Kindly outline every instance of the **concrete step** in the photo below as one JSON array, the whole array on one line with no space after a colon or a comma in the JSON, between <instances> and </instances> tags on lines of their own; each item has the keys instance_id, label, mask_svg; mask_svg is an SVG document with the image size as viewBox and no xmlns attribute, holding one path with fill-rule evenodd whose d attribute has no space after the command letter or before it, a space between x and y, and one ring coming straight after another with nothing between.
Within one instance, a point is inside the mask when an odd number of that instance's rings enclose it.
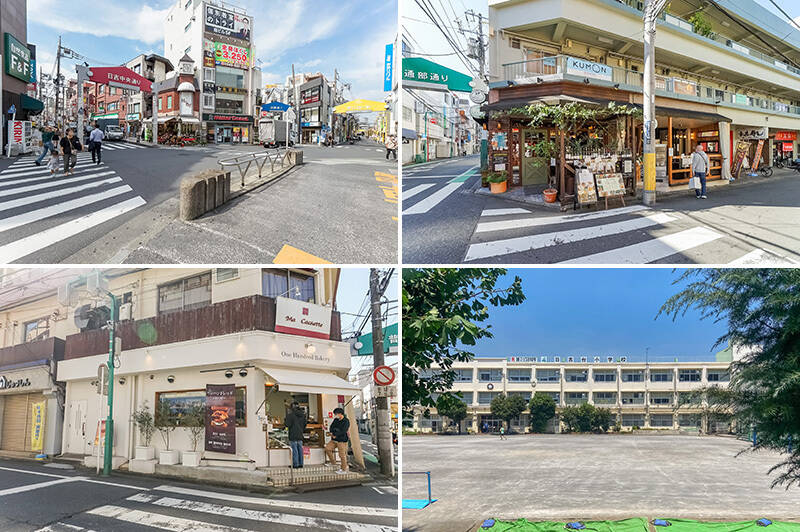
<instances>
[{"instance_id":1,"label":"concrete step","mask_svg":"<svg viewBox=\"0 0 800 532\"><path fill-rule=\"evenodd\" d=\"M351 470L345 474L337 474L338 466L328 465L319 465L317 466L310 466L299 469L294 469L292 474L292 469L287 467L267 469L267 477L275 487L285 487L295 485L301 485L324 484L338 485L346 482L351 485L356 485L370 478L362 473Z\"/></svg>"}]
</instances>

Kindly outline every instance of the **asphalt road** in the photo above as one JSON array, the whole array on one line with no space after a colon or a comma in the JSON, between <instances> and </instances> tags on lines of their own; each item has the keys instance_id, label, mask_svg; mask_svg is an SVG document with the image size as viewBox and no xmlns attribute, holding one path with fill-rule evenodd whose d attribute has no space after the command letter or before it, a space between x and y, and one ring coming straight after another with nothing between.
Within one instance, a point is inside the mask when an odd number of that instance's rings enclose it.
<instances>
[{"instance_id":1,"label":"asphalt road","mask_svg":"<svg viewBox=\"0 0 800 532\"><path fill-rule=\"evenodd\" d=\"M718 264L775 266L797 264L800 258L800 173L777 169L773 178L756 178L749 183L710 189L706 200L696 200L692 192L663 198L653 208L645 208L639 200L630 199L625 207L602 211L560 213L498 198L473 194L478 178L475 174L460 185L450 183L454 176L479 164L475 156L404 170L403 189L403 258L406 263L550 264L555 263L604 264Z\"/></svg>"},{"instance_id":2,"label":"asphalt road","mask_svg":"<svg viewBox=\"0 0 800 532\"><path fill-rule=\"evenodd\" d=\"M280 532L322 530L349 532L395 532L397 525L397 491L391 486L363 486L305 493L279 493L267 495L238 490L117 473L107 477L96 477L92 471L56 468L33 462L0 459L0 530L7 532L79 532L84 530L126 532L130 531L169 530L173 532L267 530Z\"/></svg>"},{"instance_id":3,"label":"asphalt road","mask_svg":"<svg viewBox=\"0 0 800 532\"><path fill-rule=\"evenodd\" d=\"M182 177L216 166L219 158L264 151L261 146L154 147L125 142L105 142L102 165L92 165L89 153L80 153L74 176L52 175L45 167L34 167L31 156L0 160L0 254L6 262L39 263L119 263L123 262L184 263L271 263L285 243L328 261L346 263L397 262L397 204L389 201L377 178L396 181L396 163L385 161L383 147L366 140L357 144L325 149L315 146L303 146L305 165L290 173L293 177L256 191L192 223L177 223L179 185Z\"/></svg>"},{"instance_id":4,"label":"asphalt road","mask_svg":"<svg viewBox=\"0 0 800 532\"><path fill-rule=\"evenodd\" d=\"M403 436L403 466L405 471L431 471L432 498L438 500L422 510L403 509L403 529L428 532L475 530L483 519L575 520L620 519L635 517L734 521L761 518L800 522L800 488L769 487L777 474L768 474L769 469L787 457L774 452L745 453L737 457L737 453L751 444L730 437L661 435L511 435L505 441L491 435L454 436ZM423 475L403 475L403 499L427 499L427 487Z\"/></svg>"}]
</instances>

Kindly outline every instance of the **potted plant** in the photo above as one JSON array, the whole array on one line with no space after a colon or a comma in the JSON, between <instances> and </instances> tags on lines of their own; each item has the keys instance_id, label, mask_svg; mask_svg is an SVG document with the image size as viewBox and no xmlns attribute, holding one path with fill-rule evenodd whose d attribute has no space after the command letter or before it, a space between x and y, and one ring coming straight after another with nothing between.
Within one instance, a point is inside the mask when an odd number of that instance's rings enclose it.
<instances>
[{"instance_id":1,"label":"potted plant","mask_svg":"<svg viewBox=\"0 0 800 532\"><path fill-rule=\"evenodd\" d=\"M490 185L491 193L496 194L506 192L507 188L507 176L506 172L493 172L488 174L487 181Z\"/></svg>"},{"instance_id":2,"label":"potted plant","mask_svg":"<svg viewBox=\"0 0 800 532\"><path fill-rule=\"evenodd\" d=\"M145 445L137 445L135 449L135 460L153 460L155 455L155 450L150 444L155 431L155 428L153 416L150 412L146 401L141 408L132 414L132 421L139 431L140 437L140 442Z\"/></svg>"},{"instance_id":3,"label":"potted plant","mask_svg":"<svg viewBox=\"0 0 800 532\"><path fill-rule=\"evenodd\" d=\"M202 452L197 451L198 445L205 432L205 411L202 405L193 405L190 409L181 419L181 426L186 427L189 432L190 440L192 444L192 450L183 452L181 457L182 465L186 466L195 467L199 466L202 459Z\"/></svg>"},{"instance_id":4,"label":"potted plant","mask_svg":"<svg viewBox=\"0 0 800 532\"><path fill-rule=\"evenodd\" d=\"M170 438L171 434L177 427L177 418L171 410L169 404L165 399L161 399L157 406L155 416L155 426L160 434L165 445L165 449L159 452L159 464L164 465L174 465L179 463L179 452L176 450L170 450Z\"/></svg>"}]
</instances>

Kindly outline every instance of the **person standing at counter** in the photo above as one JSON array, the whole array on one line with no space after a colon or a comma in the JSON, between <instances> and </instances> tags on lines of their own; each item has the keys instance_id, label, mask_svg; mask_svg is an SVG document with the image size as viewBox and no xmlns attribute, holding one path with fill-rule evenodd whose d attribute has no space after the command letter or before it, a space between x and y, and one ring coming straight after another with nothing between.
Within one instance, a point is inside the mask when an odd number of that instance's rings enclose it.
<instances>
[{"instance_id":1,"label":"person standing at counter","mask_svg":"<svg viewBox=\"0 0 800 532\"><path fill-rule=\"evenodd\" d=\"M331 440L325 446L325 451L329 462L333 464L336 462L333 450L337 448L340 461L340 469L335 473L340 474L344 474L349 472L349 466L347 458L350 422L345 416L343 408L337 407L333 412L336 419L331 423L330 430Z\"/></svg>"},{"instance_id":2,"label":"person standing at counter","mask_svg":"<svg viewBox=\"0 0 800 532\"><path fill-rule=\"evenodd\" d=\"M292 456L292 468L302 468L304 460L303 451L303 435L307 422L305 412L299 407L299 403L295 401L291 403L290 408L286 414L284 424L288 431L289 440Z\"/></svg>"}]
</instances>

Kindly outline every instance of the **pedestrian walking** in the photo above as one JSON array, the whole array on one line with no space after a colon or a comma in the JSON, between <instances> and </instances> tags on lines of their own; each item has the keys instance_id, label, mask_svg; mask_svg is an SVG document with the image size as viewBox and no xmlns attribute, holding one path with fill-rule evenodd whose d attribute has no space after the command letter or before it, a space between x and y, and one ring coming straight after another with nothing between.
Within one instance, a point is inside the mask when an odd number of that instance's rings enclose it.
<instances>
[{"instance_id":1,"label":"pedestrian walking","mask_svg":"<svg viewBox=\"0 0 800 532\"><path fill-rule=\"evenodd\" d=\"M42 152L35 162L36 166L41 166L43 160L45 156L55 149L53 144L53 140L54 132L52 128L47 126L42 134L42 145L43 149Z\"/></svg>"},{"instance_id":2,"label":"pedestrian walking","mask_svg":"<svg viewBox=\"0 0 800 532\"><path fill-rule=\"evenodd\" d=\"M54 147L50 152L50 157L48 161L47 167L50 171L54 176L60 165L59 152Z\"/></svg>"},{"instance_id":3,"label":"pedestrian walking","mask_svg":"<svg viewBox=\"0 0 800 532\"><path fill-rule=\"evenodd\" d=\"M505 435L505 427L501 425L500 428L500 439L502 440L506 440L507 438Z\"/></svg>"},{"instance_id":4,"label":"pedestrian walking","mask_svg":"<svg viewBox=\"0 0 800 532\"><path fill-rule=\"evenodd\" d=\"M704 151L702 144L697 144L695 150L692 155L692 160L691 167L694 178L700 180L700 185L699 189L696 184L695 186L696 199L707 199L706 192L706 180L710 164L708 155Z\"/></svg>"},{"instance_id":5,"label":"pedestrian walking","mask_svg":"<svg viewBox=\"0 0 800 532\"><path fill-rule=\"evenodd\" d=\"M386 152L386 159L388 160L391 154L395 161L397 158L397 149L398 145L396 137L394 134L390 134L385 142Z\"/></svg>"},{"instance_id":6,"label":"pedestrian walking","mask_svg":"<svg viewBox=\"0 0 800 532\"><path fill-rule=\"evenodd\" d=\"M348 432L349 432L350 422L344 415L344 411L341 407L337 407L333 411L335 418L330 427L330 433L331 439L325 446L326 455L329 463L335 464L334 448L338 451L339 456L340 468L335 472L338 474L344 474L349 472L349 467L347 457L349 437Z\"/></svg>"},{"instance_id":7,"label":"pedestrian walking","mask_svg":"<svg viewBox=\"0 0 800 532\"><path fill-rule=\"evenodd\" d=\"M102 142L104 139L104 135L95 122L95 125L89 136L89 148L91 152L92 156L92 162L95 163L95 158L98 166L101 162L101 156Z\"/></svg>"},{"instance_id":8,"label":"pedestrian walking","mask_svg":"<svg viewBox=\"0 0 800 532\"><path fill-rule=\"evenodd\" d=\"M303 447L303 432L306 426L307 422L304 410L301 409L298 402L294 401L291 404L285 415L284 424L288 432L289 441L292 457L292 468L302 468L304 464Z\"/></svg>"},{"instance_id":9,"label":"pedestrian walking","mask_svg":"<svg viewBox=\"0 0 800 532\"><path fill-rule=\"evenodd\" d=\"M69 175L77 162L77 153L73 139L77 142L77 138L74 136L74 132L72 128L67 128L65 136L61 138L60 143L61 151L64 161L64 176Z\"/></svg>"}]
</instances>

